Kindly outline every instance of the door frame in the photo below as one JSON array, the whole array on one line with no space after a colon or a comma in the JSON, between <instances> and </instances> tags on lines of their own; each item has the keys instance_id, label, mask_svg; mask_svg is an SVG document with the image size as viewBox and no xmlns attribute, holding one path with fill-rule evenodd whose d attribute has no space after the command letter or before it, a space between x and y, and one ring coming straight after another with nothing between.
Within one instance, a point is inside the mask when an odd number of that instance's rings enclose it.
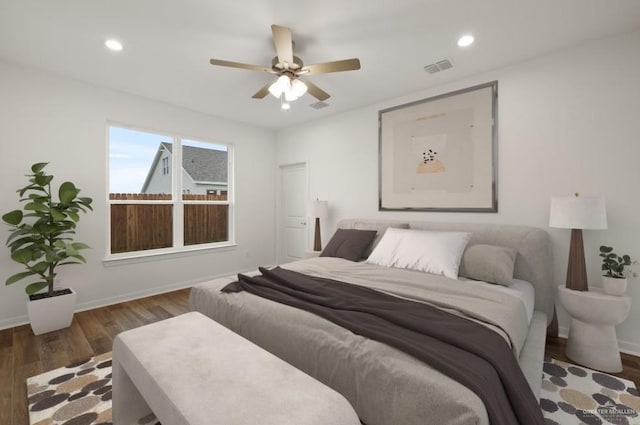
<instances>
[{"instance_id":1,"label":"door frame","mask_svg":"<svg viewBox=\"0 0 640 425\"><path fill-rule=\"evenodd\" d=\"M283 257L283 240L284 226L282 214L282 192L283 170L289 168L297 166L305 166L305 182L304 186L305 190L305 199L309 199L309 160L304 160L302 161L291 162L280 164L278 166L277 180L276 187L276 252L275 264L281 264ZM309 218L306 216L307 227L305 234L305 249L309 249Z\"/></svg>"}]
</instances>

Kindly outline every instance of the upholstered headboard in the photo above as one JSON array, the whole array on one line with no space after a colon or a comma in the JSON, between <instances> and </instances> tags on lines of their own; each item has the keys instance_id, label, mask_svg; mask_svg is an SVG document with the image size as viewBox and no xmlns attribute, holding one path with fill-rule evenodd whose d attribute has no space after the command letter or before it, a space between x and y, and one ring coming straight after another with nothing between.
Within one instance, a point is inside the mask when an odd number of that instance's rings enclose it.
<instances>
[{"instance_id":1,"label":"upholstered headboard","mask_svg":"<svg viewBox=\"0 0 640 425\"><path fill-rule=\"evenodd\" d=\"M461 231L473 233L469 245L480 244L488 244L508 247L517 251L514 273L514 277L532 283L535 288L535 309L546 313L548 323L551 323L554 313L554 308L556 285L553 278L553 263L550 237L547 232L539 228L524 226L470 223L444 223L419 221L361 219L344 219L339 221L337 227L345 229L363 229L380 230L390 226L398 227L407 225L414 229L444 231Z\"/></svg>"}]
</instances>

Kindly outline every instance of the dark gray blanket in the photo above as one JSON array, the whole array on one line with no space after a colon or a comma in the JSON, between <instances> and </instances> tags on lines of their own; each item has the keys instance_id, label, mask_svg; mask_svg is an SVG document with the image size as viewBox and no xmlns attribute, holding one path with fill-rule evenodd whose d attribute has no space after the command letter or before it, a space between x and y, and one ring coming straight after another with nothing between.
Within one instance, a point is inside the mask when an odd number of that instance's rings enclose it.
<instances>
[{"instance_id":1,"label":"dark gray blanket","mask_svg":"<svg viewBox=\"0 0 640 425\"><path fill-rule=\"evenodd\" d=\"M485 405L491 424L496 425L533 424L544 424L542 413L511 350L502 337L481 325L422 303L397 298L371 289L323 278L313 277L277 267L271 270L260 268L261 276L251 277L239 274L238 281L226 286L223 292L234 292L245 290L256 295L314 313L357 334L388 344L417 358L464 385L478 395Z\"/></svg>"}]
</instances>

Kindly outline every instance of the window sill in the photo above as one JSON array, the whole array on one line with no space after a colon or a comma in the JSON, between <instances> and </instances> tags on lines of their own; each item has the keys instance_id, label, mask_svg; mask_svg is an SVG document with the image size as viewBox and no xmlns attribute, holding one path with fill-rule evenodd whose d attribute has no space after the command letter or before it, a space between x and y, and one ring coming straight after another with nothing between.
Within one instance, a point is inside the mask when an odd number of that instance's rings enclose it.
<instances>
[{"instance_id":1,"label":"window sill","mask_svg":"<svg viewBox=\"0 0 640 425\"><path fill-rule=\"evenodd\" d=\"M238 246L233 242L227 242L214 245L183 247L178 250L171 248L158 250L140 251L133 253L126 253L110 255L103 259L102 262L105 267L142 263L154 261L163 261L167 259L180 258L196 255L202 255L216 251L226 251L233 250Z\"/></svg>"}]
</instances>

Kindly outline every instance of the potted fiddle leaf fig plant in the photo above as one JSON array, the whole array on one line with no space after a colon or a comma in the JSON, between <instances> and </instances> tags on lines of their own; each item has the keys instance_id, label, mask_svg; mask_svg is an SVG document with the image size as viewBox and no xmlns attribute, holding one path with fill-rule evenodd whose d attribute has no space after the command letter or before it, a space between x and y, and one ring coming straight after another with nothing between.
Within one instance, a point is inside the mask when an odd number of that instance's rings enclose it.
<instances>
[{"instance_id":1,"label":"potted fiddle leaf fig plant","mask_svg":"<svg viewBox=\"0 0 640 425\"><path fill-rule=\"evenodd\" d=\"M6 281L7 286L23 280L29 281L25 289L29 299L27 306L28 314L32 329L36 335L64 328L70 326L76 302L76 293L70 288L57 290L54 286L57 275L57 268L64 265L86 263L85 258L81 254L82 250L89 248L86 244L74 241L72 237L80 218L80 214L91 210L92 199L87 197L79 197L80 190L72 183L67 181L61 184L55 193L52 187L53 175L47 174L44 169L48 163L36 163L31 166L31 174L27 175L29 184L16 191L24 205L22 209L13 210L3 215L2 220L11 227L10 234L6 244L10 249L12 259L24 266L25 271L10 276Z\"/></svg>"},{"instance_id":2,"label":"potted fiddle leaf fig plant","mask_svg":"<svg viewBox=\"0 0 640 425\"><path fill-rule=\"evenodd\" d=\"M604 293L611 295L621 296L625 294L627 287L627 277L636 277L637 275L630 267L638 262L631 261L630 255L624 255L620 256L613 252L613 247L604 246L600 246L600 257L602 257L602 264L601 268L603 272L603 279L602 284Z\"/></svg>"}]
</instances>

